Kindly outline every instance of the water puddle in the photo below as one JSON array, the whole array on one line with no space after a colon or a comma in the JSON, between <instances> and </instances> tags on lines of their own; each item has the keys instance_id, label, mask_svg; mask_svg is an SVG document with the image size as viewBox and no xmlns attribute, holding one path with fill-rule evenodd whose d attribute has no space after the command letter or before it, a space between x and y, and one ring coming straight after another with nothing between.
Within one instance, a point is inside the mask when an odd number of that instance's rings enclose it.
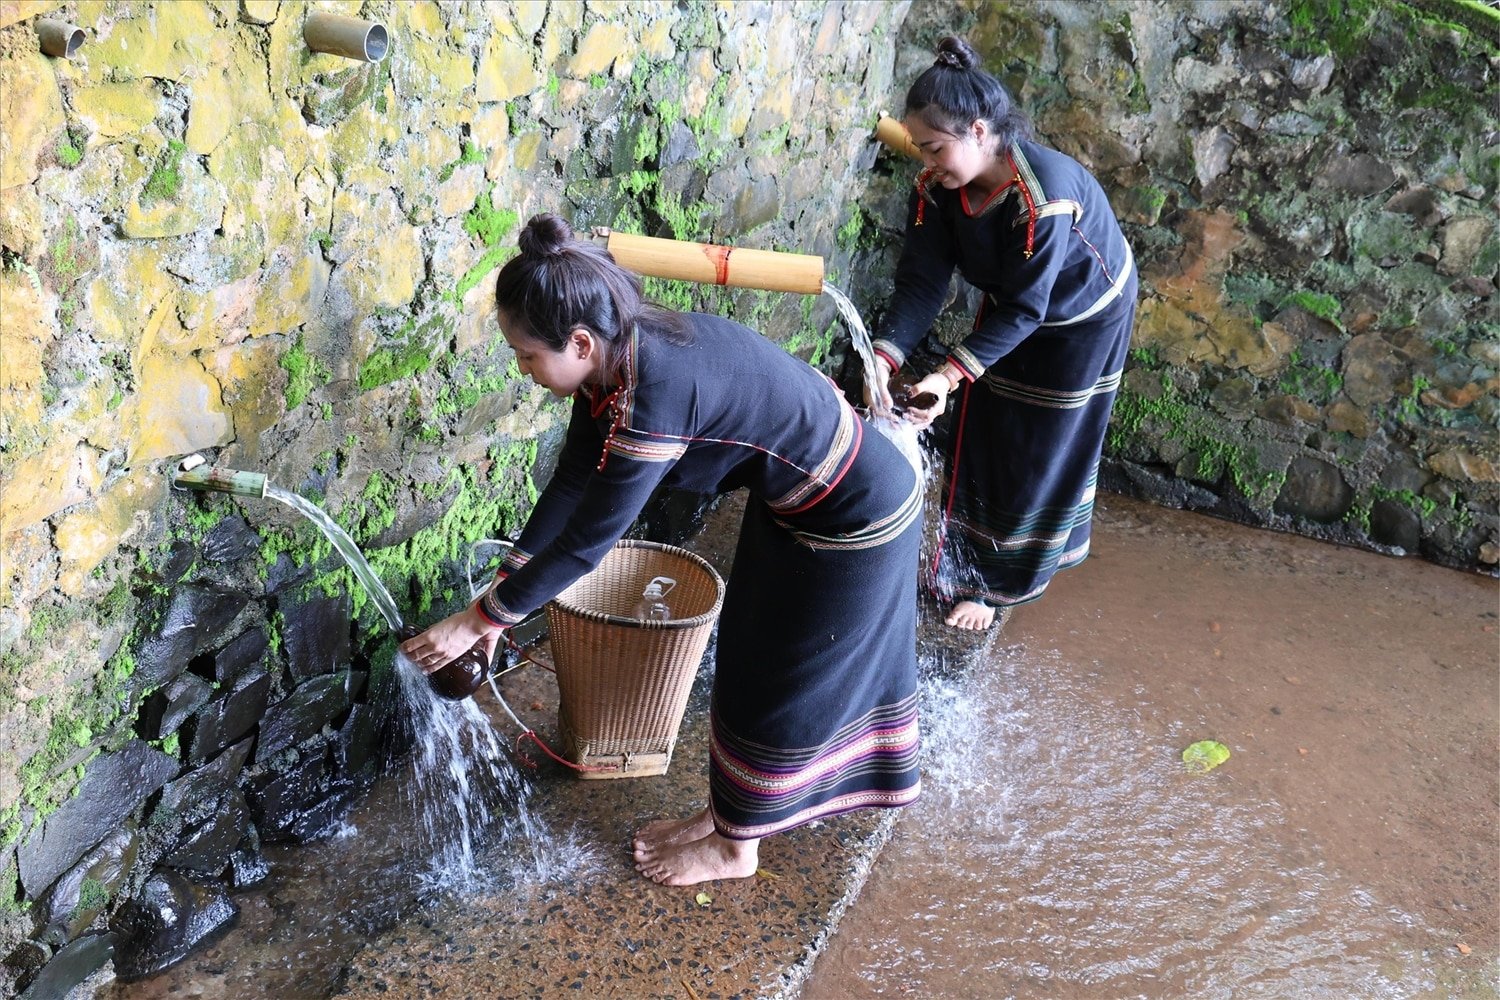
<instances>
[{"instance_id":1,"label":"water puddle","mask_svg":"<svg viewBox=\"0 0 1500 1000\"><path fill-rule=\"evenodd\" d=\"M1494 777L1497 754L1493 582L1433 567L1266 533L1109 497L1090 562L1057 578L1047 599L1018 611L1011 625L964 673L924 663L924 798L902 814L892 840L802 993L811 1000L896 996L1095 1000L1125 997L1407 1000L1420 997L1493 998L1500 987ZM1222 739L1234 755L1210 774L1191 775L1180 758L1184 747L1202 738Z\"/></svg>"}]
</instances>

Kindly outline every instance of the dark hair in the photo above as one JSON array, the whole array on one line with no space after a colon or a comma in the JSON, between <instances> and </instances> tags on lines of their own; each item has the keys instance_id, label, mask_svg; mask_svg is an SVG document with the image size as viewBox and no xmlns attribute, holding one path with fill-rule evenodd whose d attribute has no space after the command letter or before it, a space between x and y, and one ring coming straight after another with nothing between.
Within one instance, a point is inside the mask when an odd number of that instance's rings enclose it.
<instances>
[{"instance_id":1,"label":"dark hair","mask_svg":"<svg viewBox=\"0 0 1500 1000\"><path fill-rule=\"evenodd\" d=\"M650 304L644 298L639 277L619 266L604 246L575 238L570 225L555 213L534 215L518 236L519 253L498 272L495 293L496 307L505 317L523 322L528 333L555 351L563 350L573 329L584 327L598 338L605 353L605 371L612 371L619 358L617 346L633 329L644 329L677 343L689 340L687 328L680 315Z\"/></svg>"},{"instance_id":2,"label":"dark hair","mask_svg":"<svg viewBox=\"0 0 1500 1000\"><path fill-rule=\"evenodd\" d=\"M1016 108L1008 91L1000 81L980 67L978 57L973 48L962 38L948 35L939 42L935 62L914 81L907 94L905 114L918 116L931 129L959 136L976 120L984 120L993 134L998 137L1002 149L1019 139L1032 137L1031 123L1025 114Z\"/></svg>"}]
</instances>

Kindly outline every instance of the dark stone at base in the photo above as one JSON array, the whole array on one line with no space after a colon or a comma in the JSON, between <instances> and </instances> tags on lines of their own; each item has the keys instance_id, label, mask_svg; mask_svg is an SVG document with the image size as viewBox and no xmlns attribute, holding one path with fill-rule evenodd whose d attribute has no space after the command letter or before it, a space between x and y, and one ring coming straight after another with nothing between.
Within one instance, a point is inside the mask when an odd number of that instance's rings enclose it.
<instances>
[{"instance_id":1,"label":"dark stone at base","mask_svg":"<svg viewBox=\"0 0 1500 1000\"><path fill-rule=\"evenodd\" d=\"M270 678L266 673L242 681L240 686L226 695L209 703L193 722L188 761L193 764L200 764L217 754L220 750L244 736L254 728L262 715L270 690Z\"/></svg>"},{"instance_id":2,"label":"dark stone at base","mask_svg":"<svg viewBox=\"0 0 1500 1000\"><path fill-rule=\"evenodd\" d=\"M1223 503L1218 495L1209 490L1138 464L1106 458L1101 461L1099 487L1105 489L1141 497L1174 509L1213 511Z\"/></svg>"},{"instance_id":3,"label":"dark stone at base","mask_svg":"<svg viewBox=\"0 0 1500 1000\"><path fill-rule=\"evenodd\" d=\"M115 966L117 977L126 981L150 975L180 960L208 936L228 926L238 914L238 909L220 886L199 884L175 872L160 872L148 880L138 896L123 903L110 926L117 936Z\"/></svg>"},{"instance_id":4,"label":"dark stone at base","mask_svg":"<svg viewBox=\"0 0 1500 1000\"><path fill-rule=\"evenodd\" d=\"M1370 535L1376 542L1401 548L1407 552L1416 552L1421 544L1421 519L1417 512L1404 504L1391 500L1380 500L1372 506L1370 514Z\"/></svg>"},{"instance_id":5,"label":"dark stone at base","mask_svg":"<svg viewBox=\"0 0 1500 1000\"><path fill-rule=\"evenodd\" d=\"M306 756L285 773L264 775L251 783L248 798L256 824L263 839L271 842L304 839L297 834L306 826L301 822L304 813L317 809L329 791L327 754L317 753Z\"/></svg>"},{"instance_id":6,"label":"dark stone at base","mask_svg":"<svg viewBox=\"0 0 1500 1000\"><path fill-rule=\"evenodd\" d=\"M245 739L229 748L209 763L167 784L153 812L153 822L176 816L192 809L196 804L213 800L235 786L248 756L252 743L252 739Z\"/></svg>"},{"instance_id":7,"label":"dark stone at base","mask_svg":"<svg viewBox=\"0 0 1500 1000\"><path fill-rule=\"evenodd\" d=\"M1332 523L1340 520L1353 502L1354 494L1340 471L1330 463L1314 458L1303 456L1294 460L1287 471L1287 477L1273 508L1279 513L1321 523Z\"/></svg>"},{"instance_id":8,"label":"dark stone at base","mask_svg":"<svg viewBox=\"0 0 1500 1000\"><path fill-rule=\"evenodd\" d=\"M42 936L51 943L60 944L74 940L89 927L119 889L135 863L140 842L135 821L129 821L108 837L79 863L55 883L45 903L45 928ZM85 896L84 885L86 880L93 882L89 892Z\"/></svg>"},{"instance_id":9,"label":"dark stone at base","mask_svg":"<svg viewBox=\"0 0 1500 1000\"><path fill-rule=\"evenodd\" d=\"M231 855L229 861L229 872L231 884L238 890L258 884L269 875L270 866L262 851L258 831L252 826L241 843Z\"/></svg>"},{"instance_id":10,"label":"dark stone at base","mask_svg":"<svg viewBox=\"0 0 1500 1000\"><path fill-rule=\"evenodd\" d=\"M250 815L243 794L236 788L227 794L217 810L212 813L204 823L189 828L177 849L164 860L167 865L178 870L212 877L220 875L229 862L232 853L241 842L250 826Z\"/></svg>"},{"instance_id":11,"label":"dark stone at base","mask_svg":"<svg viewBox=\"0 0 1500 1000\"><path fill-rule=\"evenodd\" d=\"M332 749L334 767L337 773L363 784L373 780L378 770L374 750L378 734L378 718L369 705L356 704L351 707L348 717L335 738Z\"/></svg>"},{"instance_id":12,"label":"dark stone at base","mask_svg":"<svg viewBox=\"0 0 1500 1000\"><path fill-rule=\"evenodd\" d=\"M62 948L38 974L29 987L21 996L19 1000L51 1000L65 996L111 959L114 953L115 934L106 932L81 938Z\"/></svg>"},{"instance_id":13,"label":"dark stone at base","mask_svg":"<svg viewBox=\"0 0 1500 1000\"><path fill-rule=\"evenodd\" d=\"M364 673L345 670L339 673L319 675L306 680L284 699L268 709L261 720L255 758L257 762L263 762L279 751L307 740L319 734L325 724L342 715L349 706L352 693L364 686Z\"/></svg>"},{"instance_id":14,"label":"dark stone at base","mask_svg":"<svg viewBox=\"0 0 1500 1000\"><path fill-rule=\"evenodd\" d=\"M179 761L134 739L116 753L104 755L90 764L74 796L62 804L22 846L18 853L20 879L27 895L36 898L60 875L70 868L179 771Z\"/></svg>"}]
</instances>

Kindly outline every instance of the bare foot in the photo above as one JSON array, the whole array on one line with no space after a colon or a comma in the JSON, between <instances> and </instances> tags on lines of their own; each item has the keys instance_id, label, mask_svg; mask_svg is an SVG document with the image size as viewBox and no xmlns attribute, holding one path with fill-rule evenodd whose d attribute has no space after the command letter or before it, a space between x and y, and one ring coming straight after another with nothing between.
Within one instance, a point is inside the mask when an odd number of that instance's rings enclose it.
<instances>
[{"instance_id":1,"label":"bare foot","mask_svg":"<svg viewBox=\"0 0 1500 1000\"><path fill-rule=\"evenodd\" d=\"M706 807L698 813L686 819L676 820L657 820L649 823L637 831L633 843L637 862L642 860L642 852L698 840L715 831L709 809Z\"/></svg>"},{"instance_id":2,"label":"bare foot","mask_svg":"<svg viewBox=\"0 0 1500 1000\"><path fill-rule=\"evenodd\" d=\"M744 878L754 875L758 865L758 840L730 840L715 831L691 842L636 851L636 870L656 883L673 886L684 886L717 879Z\"/></svg>"},{"instance_id":3,"label":"bare foot","mask_svg":"<svg viewBox=\"0 0 1500 1000\"><path fill-rule=\"evenodd\" d=\"M995 616L995 608L972 601L964 600L955 604L945 621L948 625L957 628L971 630L987 630L991 625Z\"/></svg>"}]
</instances>

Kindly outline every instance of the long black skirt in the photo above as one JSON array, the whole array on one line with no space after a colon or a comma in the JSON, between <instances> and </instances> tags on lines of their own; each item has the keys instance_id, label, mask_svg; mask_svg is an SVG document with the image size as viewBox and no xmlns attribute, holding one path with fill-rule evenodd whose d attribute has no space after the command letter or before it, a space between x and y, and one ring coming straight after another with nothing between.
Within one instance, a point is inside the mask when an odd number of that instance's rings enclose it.
<instances>
[{"instance_id":1,"label":"long black skirt","mask_svg":"<svg viewBox=\"0 0 1500 1000\"><path fill-rule=\"evenodd\" d=\"M920 491L912 474L910 496L872 522L866 532L837 539L799 535L752 497L746 511L720 620L711 715L710 806L717 832L734 839L753 839L784 831L815 819L863 807L906 805L920 794L915 633L920 531Z\"/></svg>"},{"instance_id":2,"label":"long black skirt","mask_svg":"<svg viewBox=\"0 0 1500 1000\"><path fill-rule=\"evenodd\" d=\"M1067 327L1041 328L949 401L955 416L949 428L938 549L928 582L945 600L978 599L999 608L1039 599L1057 569L1077 565L1088 555L1098 467L1110 415L1128 351L1136 304L1134 281L1119 302L1089 322Z\"/></svg>"}]
</instances>

